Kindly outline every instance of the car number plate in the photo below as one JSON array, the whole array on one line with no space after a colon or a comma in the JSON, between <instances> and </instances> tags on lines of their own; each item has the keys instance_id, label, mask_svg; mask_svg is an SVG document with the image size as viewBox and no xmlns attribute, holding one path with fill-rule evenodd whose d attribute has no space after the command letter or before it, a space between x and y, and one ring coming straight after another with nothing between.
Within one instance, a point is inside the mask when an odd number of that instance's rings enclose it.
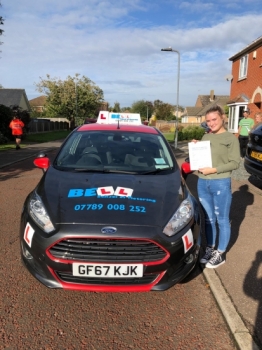
<instances>
[{"instance_id":1,"label":"car number plate","mask_svg":"<svg viewBox=\"0 0 262 350\"><path fill-rule=\"evenodd\" d=\"M121 264L123 265L112 264L108 265L104 264L91 264L73 263L73 276L91 277L102 278L100 277L107 278L126 278L143 277L143 264L133 265Z\"/></svg>"},{"instance_id":2,"label":"car number plate","mask_svg":"<svg viewBox=\"0 0 262 350\"><path fill-rule=\"evenodd\" d=\"M251 153L251 157L252 157L261 161L262 161L262 153L258 152L256 152L252 151Z\"/></svg>"}]
</instances>

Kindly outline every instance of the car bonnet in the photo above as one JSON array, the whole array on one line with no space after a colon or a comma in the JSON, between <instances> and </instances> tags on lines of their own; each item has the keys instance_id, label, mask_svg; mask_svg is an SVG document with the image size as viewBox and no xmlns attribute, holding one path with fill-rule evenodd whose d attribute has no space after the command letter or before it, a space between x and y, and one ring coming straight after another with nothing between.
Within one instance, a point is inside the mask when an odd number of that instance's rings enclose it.
<instances>
[{"instance_id":1,"label":"car bonnet","mask_svg":"<svg viewBox=\"0 0 262 350\"><path fill-rule=\"evenodd\" d=\"M139 175L87 173L72 173L63 171L59 171L51 167L42 179L38 187L37 192L41 197L46 208L53 222L57 224L64 223L77 223L81 224L92 223L112 225L122 224L129 225L138 225L162 226L166 224L179 206L183 199L183 195L180 188L181 184L181 178L179 169L171 174L161 175Z\"/></svg>"}]
</instances>

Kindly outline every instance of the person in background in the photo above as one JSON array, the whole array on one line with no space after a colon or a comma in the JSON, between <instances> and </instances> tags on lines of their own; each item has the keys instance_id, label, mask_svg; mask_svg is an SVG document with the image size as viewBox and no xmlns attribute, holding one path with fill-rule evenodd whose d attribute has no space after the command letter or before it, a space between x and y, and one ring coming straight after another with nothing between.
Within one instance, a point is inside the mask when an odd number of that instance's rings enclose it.
<instances>
[{"instance_id":1,"label":"person in background","mask_svg":"<svg viewBox=\"0 0 262 350\"><path fill-rule=\"evenodd\" d=\"M207 245L204 256L200 259L200 263L205 264L205 268L216 268L226 262L225 255L231 234L230 220L229 217L232 198L231 185L231 175L232 171L238 168L240 163L240 154L239 143L236 137L225 129L225 114L222 108L218 105L213 105L206 113L206 122L212 133L203 134L202 141L210 141L212 166L198 169L198 181L197 188L199 200L204 212L205 220L205 232ZM217 238L217 227L216 222L218 225L218 241ZM215 249L217 241L218 244L217 249ZM197 140L192 141L197 143Z\"/></svg>"},{"instance_id":2,"label":"person in background","mask_svg":"<svg viewBox=\"0 0 262 350\"><path fill-rule=\"evenodd\" d=\"M243 159L245 157L247 144L248 142L248 137L251 129L252 129L254 125L254 121L251 117L250 119L250 110L247 108L246 108L243 113L244 118L241 119L239 123L239 127L238 132L239 136L238 137L239 141L241 158Z\"/></svg>"},{"instance_id":3,"label":"person in background","mask_svg":"<svg viewBox=\"0 0 262 350\"><path fill-rule=\"evenodd\" d=\"M257 112L255 115L255 126L260 123L262 122L262 112Z\"/></svg>"},{"instance_id":4,"label":"person in background","mask_svg":"<svg viewBox=\"0 0 262 350\"><path fill-rule=\"evenodd\" d=\"M17 111L14 111L14 114L13 119L10 123L9 126L12 130L12 135L14 136L16 144L16 150L19 150L23 133L24 123L23 123L18 115Z\"/></svg>"}]
</instances>

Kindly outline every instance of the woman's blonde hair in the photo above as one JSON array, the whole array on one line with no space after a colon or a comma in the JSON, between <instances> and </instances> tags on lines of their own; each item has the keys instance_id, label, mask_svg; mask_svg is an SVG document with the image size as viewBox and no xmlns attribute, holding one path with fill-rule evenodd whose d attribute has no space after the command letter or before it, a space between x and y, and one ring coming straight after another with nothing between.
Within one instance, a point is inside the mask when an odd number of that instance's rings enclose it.
<instances>
[{"instance_id":1,"label":"woman's blonde hair","mask_svg":"<svg viewBox=\"0 0 262 350\"><path fill-rule=\"evenodd\" d=\"M207 114L215 112L217 113L224 119L225 112L223 108L219 105L215 104L216 105L212 105L206 112L205 114L207 117Z\"/></svg>"}]
</instances>

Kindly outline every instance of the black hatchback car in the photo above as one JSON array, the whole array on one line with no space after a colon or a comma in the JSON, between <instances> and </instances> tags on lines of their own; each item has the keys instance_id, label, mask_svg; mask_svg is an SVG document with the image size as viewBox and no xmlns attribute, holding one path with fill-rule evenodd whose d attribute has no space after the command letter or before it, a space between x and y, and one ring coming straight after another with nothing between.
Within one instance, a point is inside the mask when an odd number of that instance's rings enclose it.
<instances>
[{"instance_id":1,"label":"black hatchback car","mask_svg":"<svg viewBox=\"0 0 262 350\"><path fill-rule=\"evenodd\" d=\"M196 200L189 191L181 177L180 170L172 151L162 134L155 128L142 125L103 124L94 123L83 125L75 129L64 142L52 164L45 155L34 160L35 165L44 170L43 176L35 189L28 195L22 211L20 237L22 258L25 265L32 275L47 287L86 291L130 292L157 290L165 290L182 280L195 266L198 256L197 242L200 232L200 216Z\"/></svg>"},{"instance_id":2,"label":"black hatchback car","mask_svg":"<svg viewBox=\"0 0 262 350\"><path fill-rule=\"evenodd\" d=\"M260 123L254 128L253 128L249 135L249 141L247 147L247 149L244 161L244 166L247 172L252 175L261 180L262 180L262 123Z\"/></svg>"}]
</instances>

